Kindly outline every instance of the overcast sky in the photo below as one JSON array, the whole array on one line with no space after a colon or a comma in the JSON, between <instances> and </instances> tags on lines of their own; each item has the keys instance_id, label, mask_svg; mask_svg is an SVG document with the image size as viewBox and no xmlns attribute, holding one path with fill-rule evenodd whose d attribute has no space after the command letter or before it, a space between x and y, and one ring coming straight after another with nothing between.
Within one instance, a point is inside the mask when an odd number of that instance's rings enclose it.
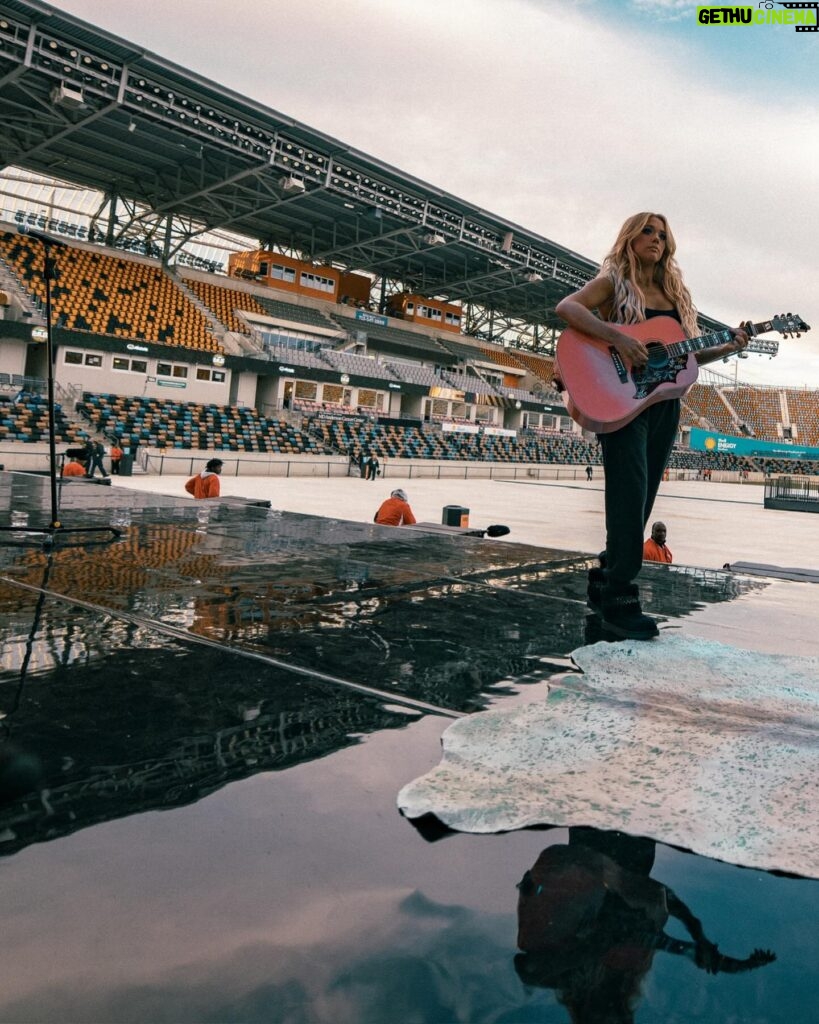
<instances>
[{"instance_id":1,"label":"overcast sky","mask_svg":"<svg viewBox=\"0 0 819 1024\"><path fill-rule=\"evenodd\" d=\"M696 4L669 0L307 0L295 3L264 0L65 0L56 6L446 190L599 262L626 217L642 209L666 213L678 242L678 258L699 309L726 322L767 319L777 312L797 312L817 330L799 340L783 340L776 359L753 356L740 365L740 376L764 383L819 386L819 289L817 285L819 126L819 33L797 33L793 26L707 27L696 23ZM733 363L713 368L733 374Z\"/></svg>"}]
</instances>

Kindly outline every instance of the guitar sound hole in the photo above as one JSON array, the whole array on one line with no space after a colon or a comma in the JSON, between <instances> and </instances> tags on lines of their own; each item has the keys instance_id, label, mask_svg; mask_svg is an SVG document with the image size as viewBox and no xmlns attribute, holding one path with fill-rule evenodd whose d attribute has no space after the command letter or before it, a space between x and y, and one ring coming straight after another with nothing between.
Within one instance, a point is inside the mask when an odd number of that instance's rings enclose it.
<instances>
[{"instance_id":1,"label":"guitar sound hole","mask_svg":"<svg viewBox=\"0 0 819 1024\"><path fill-rule=\"evenodd\" d=\"M668 364L667 350L663 345L655 342L648 345L649 358L648 359L648 367L656 370L665 368Z\"/></svg>"}]
</instances>

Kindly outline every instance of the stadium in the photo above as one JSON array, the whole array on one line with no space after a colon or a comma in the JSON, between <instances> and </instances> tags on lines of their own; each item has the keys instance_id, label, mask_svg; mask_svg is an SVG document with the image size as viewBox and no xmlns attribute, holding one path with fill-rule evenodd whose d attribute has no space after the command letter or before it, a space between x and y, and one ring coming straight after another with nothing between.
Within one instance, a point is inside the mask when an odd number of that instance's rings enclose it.
<instances>
[{"instance_id":1,"label":"stadium","mask_svg":"<svg viewBox=\"0 0 819 1024\"><path fill-rule=\"evenodd\" d=\"M515 885L521 874L518 927L540 849L607 828L590 796L582 822L555 815L532 830L479 837L407 820L395 811L395 793L437 763L441 728L479 712L539 700L582 677L572 652L603 645L585 608L587 469L602 474L599 442L570 416L555 356L563 324L554 307L598 272L595 261L38 0L0 0L0 461L2 468L0 850L10 890L1 1020L483 1021L635 1019L565 1015L571 986L596 987L586 953L515 955ZM645 931L638 908L680 907L687 939L655 935L639 982L658 950L675 954L643 999L657 1019L798 1019L812 985L804 958L806 920L819 906L814 859L781 841L770 790L738 838L718 818L693 831L623 834L631 880L616 891L627 909L613 928L624 948ZM667 473L691 507L714 480L713 512L750 536L762 514L800 517L794 534L807 549L819 475L819 390L745 383L737 362L702 373L683 398L680 430ZM726 566L715 557L695 565L645 566L641 596L686 660L698 665L696 646L724 641L788 662L791 675L815 683L812 587L798 567ZM383 482L456 480L526 485L520 506L552 500L567 519L545 544L531 533L501 544L467 521L469 508L405 531L373 526L369 514L343 516L363 460L377 458ZM122 453L114 478L61 481L68 460L85 461L94 442ZM788 691L770 734L807 759L814 742ZM775 358L780 336L810 328L784 311L752 338L745 357ZM223 498L189 502L181 483L215 457L223 463ZM730 954L704 960L704 926L674 894L683 891ZM708 972L775 978L766 986L708 988ZM702 758L702 792L719 790L718 754ZM790 807L801 835L811 831L805 794ZM646 704L645 721L658 723L668 703L658 690ZM644 861L656 859L664 893L649 892ZM564 480L575 490L561 507L549 483ZM271 477L292 502L262 499ZM593 870L588 836L574 875ZM728 326L701 313L703 336ZM694 997L703 1015L678 1016ZM708 523L717 546L732 536Z\"/></svg>"},{"instance_id":2,"label":"stadium","mask_svg":"<svg viewBox=\"0 0 819 1024\"><path fill-rule=\"evenodd\" d=\"M44 253L36 232L57 238L51 293L58 441L70 444L87 436L119 444L138 468L156 469L156 454L230 452L250 472L260 454L265 462L290 456L345 455L371 450L382 460L419 459L584 465L598 461L594 439L571 422L555 385L556 302L596 273L595 263L298 124L97 32L96 36L54 13L32 25L32 10L11 6L1 28L8 79L2 98L5 118L0 284L4 296L0 380L5 396L0 433L1 456L9 468L45 468L43 395L46 374ZM819 394L803 388L754 387L706 370L684 399L676 468L816 474L819 439ZM742 458L690 448L690 428L745 439ZM778 342L757 338L749 351L771 356ZM703 331L726 326L702 316Z\"/></svg>"}]
</instances>

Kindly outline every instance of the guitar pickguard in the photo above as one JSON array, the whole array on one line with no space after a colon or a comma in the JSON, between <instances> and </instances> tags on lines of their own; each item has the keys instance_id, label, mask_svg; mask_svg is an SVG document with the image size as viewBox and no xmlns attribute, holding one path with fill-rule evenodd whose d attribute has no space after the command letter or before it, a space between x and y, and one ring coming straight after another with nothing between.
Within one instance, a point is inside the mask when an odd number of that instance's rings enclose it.
<instances>
[{"instance_id":1,"label":"guitar pickguard","mask_svg":"<svg viewBox=\"0 0 819 1024\"><path fill-rule=\"evenodd\" d=\"M677 356L669 358L663 354L662 360L651 351L648 365L641 369L632 371L632 377L635 387L634 398L639 400L648 397L660 384L676 381L677 375L687 367L688 355Z\"/></svg>"}]
</instances>

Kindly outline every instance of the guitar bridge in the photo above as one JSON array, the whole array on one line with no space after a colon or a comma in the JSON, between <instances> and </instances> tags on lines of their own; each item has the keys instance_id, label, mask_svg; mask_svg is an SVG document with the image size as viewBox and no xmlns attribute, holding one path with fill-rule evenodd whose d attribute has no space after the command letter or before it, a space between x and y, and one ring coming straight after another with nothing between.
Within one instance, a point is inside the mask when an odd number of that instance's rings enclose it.
<instances>
[{"instance_id":1,"label":"guitar bridge","mask_svg":"<svg viewBox=\"0 0 819 1024\"><path fill-rule=\"evenodd\" d=\"M612 345L609 349L611 358L618 376L621 383L627 383L628 379L628 372L625 364L616 349Z\"/></svg>"}]
</instances>

